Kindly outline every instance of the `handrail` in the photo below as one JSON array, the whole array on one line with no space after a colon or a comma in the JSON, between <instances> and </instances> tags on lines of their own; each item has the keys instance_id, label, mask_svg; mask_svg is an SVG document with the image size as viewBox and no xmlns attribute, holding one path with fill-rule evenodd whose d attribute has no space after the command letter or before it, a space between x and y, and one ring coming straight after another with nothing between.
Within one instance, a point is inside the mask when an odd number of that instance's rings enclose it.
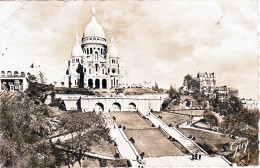
<instances>
[{"instance_id":1,"label":"handrail","mask_svg":"<svg viewBox=\"0 0 260 168\"><path fill-rule=\"evenodd\" d=\"M137 156L139 156L139 154L136 150L136 149L132 147L132 143L130 142L129 141L126 137L127 136L123 133L122 129L119 129L119 130L121 134L124 138L127 143L128 143L132 150L135 154Z\"/></svg>"},{"instance_id":2,"label":"handrail","mask_svg":"<svg viewBox=\"0 0 260 168\"><path fill-rule=\"evenodd\" d=\"M232 166L232 164L225 156L221 156L221 158L225 161L231 166Z\"/></svg>"},{"instance_id":3,"label":"handrail","mask_svg":"<svg viewBox=\"0 0 260 168\"><path fill-rule=\"evenodd\" d=\"M208 154L208 153L197 144L195 142L188 138L176 128L174 126L173 128L175 132L176 132L181 136L187 138L188 142L189 141L200 149L203 153ZM167 128L170 128L160 119L155 117L154 114L150 113L152 117L153 117L161 122L163 125L164 126Z\"/></svg>"}]
</instances>

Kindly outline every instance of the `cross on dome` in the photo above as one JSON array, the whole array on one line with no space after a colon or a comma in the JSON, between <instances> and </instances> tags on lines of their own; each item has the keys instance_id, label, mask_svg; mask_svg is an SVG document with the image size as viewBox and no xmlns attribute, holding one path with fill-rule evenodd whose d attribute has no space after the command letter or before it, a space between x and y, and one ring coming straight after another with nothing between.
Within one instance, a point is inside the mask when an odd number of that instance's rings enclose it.
<instances>
[{"instance_id":1,"label":"cross on dome","mask_svg":"<svg viewBox=\"0 0 260 168\"><path fill-rule=\"evenodd\" d=\"M92 17L95 17L95 12L94 1L92 4L92 8L91 13L92 13Z\"/></svg>"},{"instance_id":2,"label":"cross on dome","mask_svg":"<svg viewBox=\"0 0 260 168\"><path fill-rule=\"evenodd\" d=\"M79 43L79 39L77 35L75 38L75 46L73 47L71 55L74 56L82 56L83 54L82 48L81 47Z\"/></svg>"},{"instance_id":3,"label":"cross on dome","mask_svg":"<svg viewBox=\"0 0 260 168\"><path fill-rule=\"evenodd\" d=\"M75 38L76 44L79 44L79 39L77 35Z\"/></svg>"},{"instance_id":4,"label":"cross on dome","mask_svg":"<svg viewBox=\"0 0 260 168\"><path fill-rule=\"evenodd\" d=\"M84 33L84 35L82 36L87 37L100 37L105 39L105 35L103 29L97 21L95 15L95 9L94 4L92 4L92 8L91 13L92 17L90 22L89 22L85 28Z\"/></svg>"}]
</instances>

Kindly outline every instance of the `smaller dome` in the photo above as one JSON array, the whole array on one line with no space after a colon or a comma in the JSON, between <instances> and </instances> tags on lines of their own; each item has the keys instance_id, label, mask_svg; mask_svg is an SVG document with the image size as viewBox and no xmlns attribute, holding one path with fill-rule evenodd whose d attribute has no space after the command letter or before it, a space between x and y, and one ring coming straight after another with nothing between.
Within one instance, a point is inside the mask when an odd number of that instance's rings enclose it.
<instances>
[{"instance_id":1,"label":"smaller dome","mask_svg":"<svg viewBox=\"0 0 260 168\"><path fill-rule=\"evenodd\" d=\"M81 46L80 46L78 37L77 36L75 40L76 42L76 43L72 50L71 56L83 56L83 52Z\"/></svg>"},{"instance_id":2,"label":"smaller dome","mask_svg":"<svg viewBox=\"0 0 260 168\"><path fill-rule=\"evenodd\" d=\"M118 57L118 52L115 46L114 45L114 41L112 37L111 39L111 43L109 49L108 48L108 53L110 57Z\"/></svg>"}]
</instances>

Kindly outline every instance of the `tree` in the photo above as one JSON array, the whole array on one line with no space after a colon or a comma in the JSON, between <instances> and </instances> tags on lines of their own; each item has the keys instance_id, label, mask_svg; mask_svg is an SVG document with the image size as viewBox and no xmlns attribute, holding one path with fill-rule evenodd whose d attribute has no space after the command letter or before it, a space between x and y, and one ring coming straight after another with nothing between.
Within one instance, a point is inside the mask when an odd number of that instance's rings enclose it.
<instances>
[{"instance_id":1,"label":"tree","mask_svg":"<svg viewBox=\"0 0 260 168\"><path fill-rule=\"evenodd\" d=\"M61 82L61 86L64 87L64 82Z\"/></svg>"},{"instance_id":2,"label":"tree","mask_svg":"<svg viewBox=\"0 0 260 168\"><path fill-rule=\"evenodd\" d=\"M81 164L81 160L84 155L84 153L91 150L91 146L100 142L101 140L110 141L109 130L106 126L106 123L102 114L102 113L91 112L85 113L77 112L75 113L66 115L61 118L60 119L60 127L65 129L68 133L70 133L72 138L67 140L63 143L61 145L63 149L66 149L65 153L67 162L68 164L75 156L75 160L79 162L80 166ZM72 152L72 155L69 154Z\"/></svg>"},{"instance_id":3,"label":"tree","mask_svg":"<svg viewBox=\"0 0 260 168\"><path fill-rule=\"evenodd\" d=\"M170 85L169 93L169 97L173 99L173 98L175 95L177 91L171 86L173 85Z\"/></svg>"},{"instance_id":4,"label":"tree","mask_svg":"<svg viewBox=\"0 0 260 168\"><path fill-rule=\"evenodd\" d=\"M209 110L205 110L203 114L204 119L208 124L209 122L210 128L211 130L212 126L218 126L218 120L216 116L210 111Z\"/></svg>"},{"instance_id":5,"label":"tree","mask_svg":"<svg viewBox=\"0 0 260 168\"><path fill-rule=\"evenodd\" d=\"M1 96L0 117L0 130L2 138L6 143L0 143L1 149L0 158L3 163L4 167L51 167L53 164L53 158L48 153L48 145L42 146L42 140L51 134L52 129L52 125L48 119L44 114L47 109L46 106L35 103L35 98L29 97L27 93L17 93L13 94L7 93ZM42 158L44 158L45 162L41 162ZM42 150L37 150L41 148L45 148ZM43 157L48 155L48 158Z\"/></svg>"},{"instance_id":6,"label":"tree","mask_svg":"<svg viewBox=\"0 0 260 168\"><path fill-rule=\"evenodd\" d=\"M184 84L188 87L186 88L190 91L191 90L194 92L199 90L199 82L195 79L197 78L194 78L189 74L185 76L184 79Z\"/></svg>"},{"instance_id":7,"label":"tree","mask_svg":"<svg viewBox=\"0 0 260 168\"><path fill-rule=\"evenodd\" d=\"M79 88L84 88L84 68L83 67L79 62L76 72L80 74L80 79L78 83Z\"/></svg>"}]
</instances>

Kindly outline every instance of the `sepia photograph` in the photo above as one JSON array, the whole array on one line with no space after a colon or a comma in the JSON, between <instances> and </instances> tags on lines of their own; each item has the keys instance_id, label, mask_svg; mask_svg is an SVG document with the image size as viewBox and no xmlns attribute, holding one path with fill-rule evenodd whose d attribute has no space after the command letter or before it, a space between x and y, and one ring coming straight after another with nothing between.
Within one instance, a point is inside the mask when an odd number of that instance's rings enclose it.
<instances>
[{"instance_id":1,"label":"sepia photograph","mask_svg":"<svg viewBox=\"0 0 260 168\"><path fill-rule=\"evenodd\" d=\"M0 1L0 167L60 167L64 168L83 167L250 167L259 165L259 82L258 69L259 31L259 5L257 0L145 0L134 1L92 0L30 1L20 0L18 1Z\"/></svg>"}]
</instances>

